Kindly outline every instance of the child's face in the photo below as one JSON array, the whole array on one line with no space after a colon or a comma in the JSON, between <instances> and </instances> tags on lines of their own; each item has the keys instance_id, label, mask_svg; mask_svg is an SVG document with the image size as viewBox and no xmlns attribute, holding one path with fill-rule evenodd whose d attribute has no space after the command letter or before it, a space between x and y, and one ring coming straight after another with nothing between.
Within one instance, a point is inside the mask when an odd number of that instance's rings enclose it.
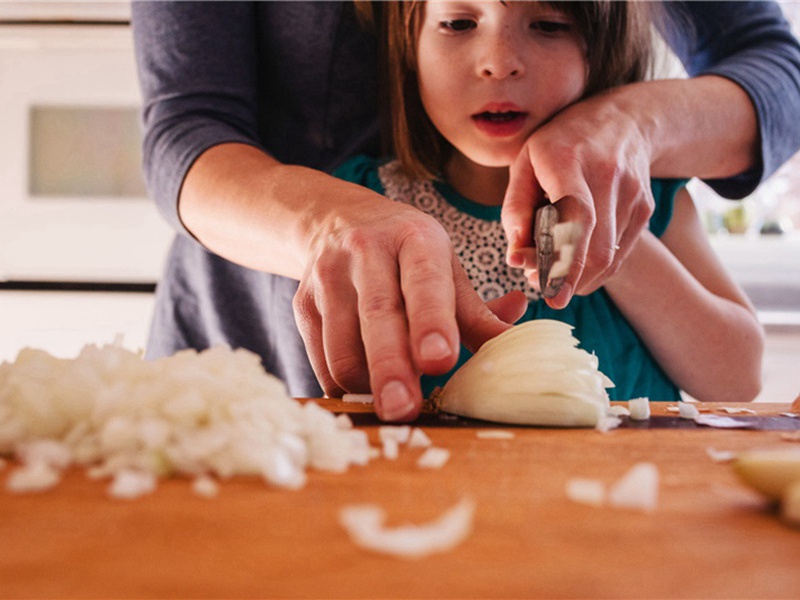
<instances>
[{"instance_id":1,"label":"child's face","mask_svg":"<svg viewBox=\"0 0 800 600\"><path fill-rule=\"evenodd\" d=\"M487 167L505 167L511 164L530 134L551 116L580 97L586 85L587 71L584 42L567 15L537 2L518 2L442 0L429 0L424 7L425 13L418 40L418 76L422 102L432 122L444 137L469 160Z\"/></svg>"}]
</instances>

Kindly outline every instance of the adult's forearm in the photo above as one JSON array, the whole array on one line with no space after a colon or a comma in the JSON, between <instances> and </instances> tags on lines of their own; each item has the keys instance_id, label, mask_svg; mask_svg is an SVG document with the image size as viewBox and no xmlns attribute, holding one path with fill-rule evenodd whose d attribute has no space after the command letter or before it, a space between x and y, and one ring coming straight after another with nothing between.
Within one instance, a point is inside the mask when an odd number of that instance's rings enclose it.
<instances>
[{"instance_id":1,"label":"adult's forearm","mask_svg":"<svg viewBox=\"0 0 800 600\"><path fill-rule=\"evenodd\" d=\"M758 165L760 158L759 147L760 143L755 109L746 92L731 80L712 75L688 79L670 79L633 84L611 92L619 109L637 116L651 147L651 169L653 177L700 177L706 179L719 179L738 175Z\"/></svg>"},{"instance_id":2,"label":"adult's forearm","mask_svg":"<svg viewBox=\"0 0 800 600\"><path fill-rule=\"evenodd\" d=\"M187 174L180 193L179 212L183 224L196 239L211 251L227 259L247 267L299 279L306 268L311 240L323 230L323 223L332 221L337 210L348 212L361 196L370 195L369 201L375 201L377 195L313 169L283 164L256 148L243 144L223 144L210 149L199 157Z\"/></svg>"}]
</instances>

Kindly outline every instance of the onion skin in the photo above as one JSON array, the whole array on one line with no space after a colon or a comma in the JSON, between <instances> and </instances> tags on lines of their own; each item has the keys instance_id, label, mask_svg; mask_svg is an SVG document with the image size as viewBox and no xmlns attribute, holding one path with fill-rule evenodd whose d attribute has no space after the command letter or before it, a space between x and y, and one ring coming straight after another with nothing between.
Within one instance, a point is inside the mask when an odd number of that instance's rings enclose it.
<instances>
[{"instance_id":1,"label":"onion skin","mask_svg":"<svg viewBox=\"0 0 800 600\"><path fill-rule=\"evenodd\" d=\"M561 427L594 427L608 411L610 406L605 388L613 386L612 382L599 371L596 357L577 347L579 341L571 335L572 327L558 321L544 319L532 321L516 326L486 343L453 375L439 395L432 399L435 407L439 410L466 417L510 424Z\"/></svg>"}]
</instances>

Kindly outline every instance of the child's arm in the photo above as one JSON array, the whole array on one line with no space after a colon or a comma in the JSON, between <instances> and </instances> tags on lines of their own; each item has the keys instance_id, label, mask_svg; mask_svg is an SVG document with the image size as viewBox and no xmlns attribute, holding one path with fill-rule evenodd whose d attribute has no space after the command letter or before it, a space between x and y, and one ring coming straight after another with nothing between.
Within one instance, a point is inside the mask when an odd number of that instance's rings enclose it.
<instances>
[{"instance_id":1,"label":"child's arm","mask_svg":"<svg viewBox=\"0 0 800 600\"><path fill-rule=\"evenodd\" d=\"M759 393L761 385L761 360L763 349L763 332L751 303L720 262L709 242L690 195L684 188L676 195L673 217L667 230L660 240L647 230L640 237L618 273L607 281L605 289L635 329L661 366L679 387L700 401L749 402Z\"/></svg>"}]
</instances>

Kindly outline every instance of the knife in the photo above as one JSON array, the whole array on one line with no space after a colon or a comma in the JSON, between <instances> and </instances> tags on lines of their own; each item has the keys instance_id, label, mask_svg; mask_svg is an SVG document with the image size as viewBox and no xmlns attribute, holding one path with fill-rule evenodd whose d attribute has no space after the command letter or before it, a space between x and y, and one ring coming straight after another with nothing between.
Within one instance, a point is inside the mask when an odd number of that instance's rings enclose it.
<instances>
[{"instance_id":1,"label":"knife","mask_svg":"<svg viewBox=\"0 0 800 600\"><path fill-rule=\"evenodd\" d=\"M534 229L534 241L536 248L537 266L541 295L546 298L551 298L555 297L564 281L564 277L550 280L550 272L555 260L555 227L558 221L558 212L554 204L548 204L536 211Z\"/></svg>"}]
</instances>

